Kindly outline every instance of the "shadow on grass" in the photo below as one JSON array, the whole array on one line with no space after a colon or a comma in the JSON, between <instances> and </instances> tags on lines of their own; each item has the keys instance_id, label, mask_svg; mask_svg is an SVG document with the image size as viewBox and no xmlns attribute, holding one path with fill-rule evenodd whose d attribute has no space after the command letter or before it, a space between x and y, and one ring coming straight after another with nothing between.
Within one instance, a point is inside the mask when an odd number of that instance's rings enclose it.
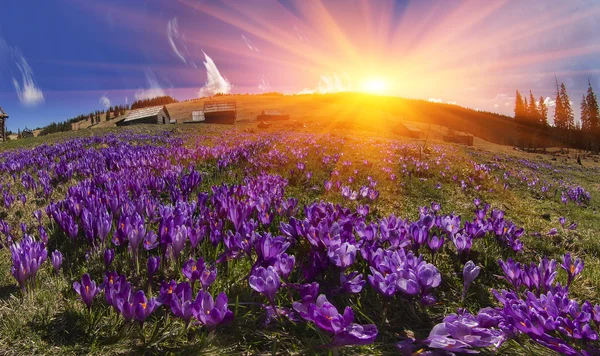
<instances>
[{"instance_id":1,"label":"shadow on grass","mask_svg":"<svg viewBox=\"0 0 600 356\"><path fill-rule=\"evenodd\" d=\"M67 310L57 314L47 323L35 320L29 323L29 327L41 337L47 343L57 346L71 346L79 344L85 344L89 342L89 338L86 332L88 325L83 315L72 310Z\"/></svg>"},{"instance_id":2,"label":"shadow on grass","mask_svg":"<svg viewBox=\"0 0 600 356\"><path fill-rule=\"evenodd\" d=\"M18 294L19 290L17 286L15 285L4 285L0 286L0 300L4 300L8 299L11 295Z\"/></svg>"}]
</instances>

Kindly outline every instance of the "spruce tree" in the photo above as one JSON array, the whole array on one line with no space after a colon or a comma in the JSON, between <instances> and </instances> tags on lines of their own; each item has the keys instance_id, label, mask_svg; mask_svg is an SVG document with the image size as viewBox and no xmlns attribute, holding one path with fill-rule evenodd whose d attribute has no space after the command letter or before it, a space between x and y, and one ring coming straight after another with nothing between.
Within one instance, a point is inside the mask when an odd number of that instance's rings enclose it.
<instances>
[{"instance_id":1,"label":"spruce tree","mask_svg":"<svg viewBox=\"0 0 600 356\"><path fill-rule=\"evenodd\" d=\"M528 123L532 123L533 124L538 123L539 119L538 118L539 114L536 106L536 102L531 90L530 89L530 94L529 105L527 109L527 114L528 114L527 118Z\"/></svg>"},{"instance_id":2,"label":"spruce tree","mask_svg":"<svg viewBox=\"0 0 600 356\"><path fill-rule=\"evenodd\" d=\"M589 132L591 127L590 124L588 112L588 107L586 97L584 94L582 97L580 108L581 110L581 119L582 129L585 131Z\"/></svg>"},{"instance_id":3,"label":"spruce tree","mask_svg":"<svg viewBox=\"0 0 600 356\"><path fill-rule=\"evenodd\" d=\"M561 83L560 95L561 99L561 104L562 102L564 113L563 111L565 126L565 128L570 129L574 129L575 127L574 118L574 114L570 102L564 83Z\"/></svg>"},{"instance_id":4,"label":"spruce tree","mask_svg":"<svg viewBox=\"0 0 600 356\"><path fill-rule=\"evenodd\" d=\"M525 107L522 96L521 95L517 89L516 94L516 96L514 113L514 117L515 121L519 122L523 120L524 115L525 111Z\"/></svg>"},{"instance_id":5,"label":"spruce tree","mask_svg":"<svg viewBox=\"0 0 600 356\"><path fill-rule=\"evenodd\" d=\"M539 107L539 119L540 125L545 126L549 125L548 124L547 119L548 109L542 96L540 96L538 105Z\"/></svg>"},{"instance_id":6,"label":"spruce tree","mask_svg":"<svg viewBox=\"0 0 600 356\"><path fill-rule=\"evenodd\" d=\"M565 128L564 113L561 96L560 95L560 91L558 83L556 78L555 76L556 88L555 110L554 115L554 126L558 128Z\"/></svg>"},{"instance_id":7,"label":"spruce tree","mask_svg":"<svg viewBox=\"0 0 600 356\"><path fill-rule=\"evenodd\" d=\"M594 133L600 131L600 112L598 103L597 98L594 92L590 82L588 79L588 88L586 98L588 120L590 125L589 130Z\"/></svg>"}]
</instances>

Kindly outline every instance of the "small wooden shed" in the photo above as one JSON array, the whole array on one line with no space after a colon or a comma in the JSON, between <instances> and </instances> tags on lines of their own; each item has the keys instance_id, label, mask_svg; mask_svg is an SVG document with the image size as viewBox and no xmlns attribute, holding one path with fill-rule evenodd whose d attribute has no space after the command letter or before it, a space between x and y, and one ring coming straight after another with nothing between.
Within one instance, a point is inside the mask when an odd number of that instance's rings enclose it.
<instances>
[{"instance_id":1,"label":"small wooden shed","mask_svg":"<svg viewBox=\"0 0 600 356\"><path fill-rule=\"evenodd\" d=\"M231 124L235 124L237 113L237 107L235 101L206 101L204 105L203 115L205 124L206 123Z\"/></svg>"},{"instance_id":2,"label":"small wooden shed","mask_svg":"<svg viewBox=\"0 0 600 356\"><path fill-rule=\"evenodd\" d=\"M287 120L289 119L289 115L284 115L278 110L273 109L269 109L267 110L262 110L262 113L256 117L257 122L258 121L272 121Z\"/></svg>"},{"instance_id":3,"label":"small wooden shed","mask_svg":"<svg viewBox=\"0 0 600 356\"><path fill-rule=\"evenodd\" d=\"M135 110L131 111L121 120L115 123L118 126L127 126L139 124L167 124L171 123L171 119L168 111L166 106L154 106Z\"/></svg>"},{"instance_id":4,"label":"small wooden shed","mask_svg":"<svg viewBox=\"0 0 600 356\"><path fill-rule=\"evenodd\" d=\"M404 123L399 123L394 127L393 132L396 134L403 136L414 138L420 138L421 132L421 130L414 126L410 124Z\"/></svg>"},{"instance_id":5,"label":"small wooden shed","mask_svg":"<svg viewBox=\"0 0 600 356\"><path fill-rule=\"evenodd\" d=\"M4 110L0 106L0 140L5 141L6 141L7 137L6 121L9 117Z\"/></svg>"}]
</instances>

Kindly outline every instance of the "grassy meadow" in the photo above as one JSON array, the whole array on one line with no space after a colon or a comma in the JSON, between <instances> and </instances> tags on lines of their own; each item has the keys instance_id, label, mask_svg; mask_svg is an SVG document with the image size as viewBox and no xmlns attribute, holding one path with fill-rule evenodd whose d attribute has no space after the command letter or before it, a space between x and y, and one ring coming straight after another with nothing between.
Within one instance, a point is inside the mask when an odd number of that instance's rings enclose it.
<instances>
[{"instance_id":1,"label":"grassy meadow","mask_svg":"<svg viewBox=\"0 0 600 356\"><path fill-rule=\"evenodd\" d=\"M585 268L571 281L568 297L580 302L600 303L600 233L600 168L594 156L585 156L581 166L575 160L577 152L527 153L476 139L472 148L442 142L443 127L433 126L425 146L426 123L415 123L424 133L419 141L392 134L393 116L359 105L325 104L299 98L282 100L278 108L293 118L261 131L252 119L267 103L242 99L240 121L234 126L202 125L141 126L126 129L100 128L1 143L0 218L2 222L0 258L0 354L359 354L400 354L397 343L414 339L413 352L437 350L425 341L433 327L463 307L475 316L482 309L503 307L491 290L513 290L497 260L511 258L528 266L544 257L558 261L556 282L570 285L569 277L560 267L565 252L584 260ZM182 268L187 260L201 258L216 269L216 279L206 286L192 283L192 292L225 293L233 319L213 327L195 316L190 321L176 315L161 298L162 281L188 282ZM379 248L390 256L401 250L425 261L442 280L413 294L400 287L387 297L367 279L382 262L364 255ZM346 307L353 309L353 324L376 326L377 336L365 344L343 333L333 332L300 315L298 302L314 303L315 293L299 292L302 286L313 282L341 314ZM132 289L163 302L146 317L127 320L122 310L106 301L108 291L100 287L110 270L126 277ZM271 239L296 260L289 273L279 269L280 283L273 298L248 284L256 271L281 262L268 262L259 244ZM10 245L23 240L29 234L47 250L47 257L22 290L14 275ZM505 241L506 228L498 234L491 228L471 240L472 246L460 248L457 235L485 204L491 205L479 222L491 217L493 208L504 212L504 221L524 232ZM554 352L520 329L496 347L467 347L486 353L544 355ZM163 228L179 210L187 212L185 223L202 232L195 247L189 239L178 254ZM101 290L87 308L72 286L87 272ZM398 245L378 229L393 216L403 221ZM551 335L579 351L597 347L596 341L576 340L557 330ZM139 247L133 245L131 234L120 231L138 215L145 232ZM481 269L463 298L463 266L470 260ZM339 274L360 273L364 282L358 292L345 290ZM197 102L170 104L169 111L180 123ZM108 213L109 233L101 237L93 209ZM413 231L426 225L426 215L440 217L420 243ZM151 277L146 270L149 257L160 256L160 267ZM57 273L51 262L55 249L62 253L62 263ZM435 252L429 247L433 235L446 238ZM444 219L459 217L459 225L445 230ZM114 260L107 266L103 255L108 248L114 250ZM362 236L373 223L376 236L368 241ZM84 207L92 213L92 227L86 228ZM338 259L340 239L350 251ZM146 249L151 243L150 230L158 237L157 247ZM294 222L305 221L305 227L288 232ZM201 178L192 184L192 172ZM442 207L432 212L432 202Z\"/></svg>"}]
</instances>

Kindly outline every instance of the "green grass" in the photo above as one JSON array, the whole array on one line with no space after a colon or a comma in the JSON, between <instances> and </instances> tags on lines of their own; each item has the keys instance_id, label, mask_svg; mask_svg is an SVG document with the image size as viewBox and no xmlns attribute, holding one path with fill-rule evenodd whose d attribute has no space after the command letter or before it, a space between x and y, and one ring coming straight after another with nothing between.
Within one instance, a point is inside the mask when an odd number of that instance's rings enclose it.
<instances>
[{"instance_id":1,"label":"green grass","mask_svg":"<svg viewBox=\"0 0 600 356\"><path fill-rule=\"evenodd\" d=\"M219 268L219 277L211 289L211 293L225 291L229 297L230 308L236 312L232 324L210 333L193 324L185 333L183 323L172 316L166 318L164 308L157 311L144 325L124 323L106 304L102 295L96 298L91 315L77 298L71 284L89 270L97 277L103 273L102 256L93 254L87 263L81 258L85 253L84 246L71 246L70 240L57 231L53 231L48 252L58 248L65 254L65 267L59 276L47 264L39 271L36 289L23 297L10 273L10 253L7 248L0 250L0 354L170 354L334 354L395 354L395 343L407 335L426 337L433 326L461 306L463 260L447 246L434 259L443 277L443 284L435 291L439 304L424 309L416 303L398 298L388 304L368 285L359 296L340 296L332 299L336 306L352 305L358 322L376 324L380 331L376 344L333 351L318 348L328 340L314 325L280 320L264 326L263 298L249 290L246 277L252 267L248 260L232 261ZM446 165L434 163L439 154L434 151L421 157L430 163L430 172L412 172L410 178L403 176L401 165L394 165L397 181L389 181L378 168L385 153L380 150L385 140L359 134L341 135L345 140L344 155L333 169L344 171L341 162L349 159L360 171L355 187L371 176L378 181L379 201L371 207L371 220L393 213L402 218L417 218L419 207L440 202L444 213L454 212L467 220L473 217L473 198L478 198L506 211L506 218L525 228L528 234L522 239L526 250L516 257L521 262L536 262L544 255L557 259L567 251L585 259L586 267L572 288L571 295L581 300L588 299L594 303L600 302L596 289L600 282L600 247L598 236L600 196L598 170L532 155L529 160L552 164L559 172L543 169L536 172L541 179L568 178L572 183L584 186L593 195L590 206L563 205L558 196L544 198L522 184L505 191L493 178L502 179L502 170L493 170L480 181L482 188L479 192L471 187L464 190L451 180L452 174L462 178L471 172L470 160L490 165L499 153L433 143L449 155L450 172L437 188L439 170ZM502 272L495 261L515 255L488 238L476 241L470 258L483 267L481 274L472 286L464 306L473 312L495 303L489 287L503 288L504 284L497 276ZM309 160L306 168L314 172L311 181L291 179L285 196L298 198L301 206L320 199L354 207L337 193L325 193L322 182L330 177L320 161ZM212 185L240 183L246 174L246 162L241 162L221 173L210 160L203 162L193 162L205 175L200 191L208 191ZM30 148L43 143L52 143L82 135L113 133L114 129L52 135L4 143L0 150ZM21 220L33 225L33 210L44 206L46 201L23 207L17 201L10 211L0 211L15 230ZM226 128L215 128L199 133L197 128L179 127L180 133L191 145L201 133L204 144L212 144ZM528 342L521 345L511 340L498 352L502 354L548 354L547 350ZM123 251L117 251L117 269L133 275L132 264ZM527 170L515 159L524 157L501 153L507 168L516 171ZM576 231L562 230L557 221L561 215L580 224ZM214 257L219 253L208 243L202 243L196 255ZM273 171L289 178L290 165L278 167ZM53 193L52 200L62 200L66 190L65 186ZM281 292L278 298L282 306L290 306L290 298ZM164 274L170 278L181 274L171 265ZM394 153L401 157L418 156L417 150ZM553 227L559 227L559 234L552 237L545 235ZM134 277L134 282L144 286L146 276ZM361 163L365 158L373 163L373 168L364 168ZM154 128L142 127L133 130L152 133ZM152 290L156 293L159 288L156 276ZM426 260L431 261L430 253L422 251Z\"/></svg>"}]
</instances>

